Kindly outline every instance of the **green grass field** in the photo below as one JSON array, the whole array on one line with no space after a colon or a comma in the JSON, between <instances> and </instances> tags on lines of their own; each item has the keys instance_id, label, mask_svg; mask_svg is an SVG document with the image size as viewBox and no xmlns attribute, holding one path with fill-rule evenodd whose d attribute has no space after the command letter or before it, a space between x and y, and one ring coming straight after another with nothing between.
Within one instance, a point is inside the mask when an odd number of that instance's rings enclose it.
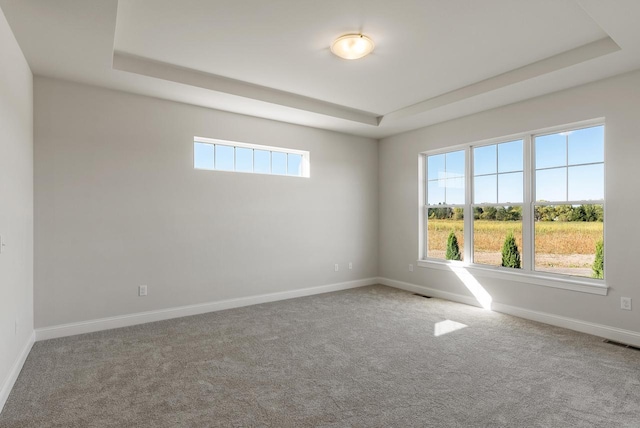
<instances>
[{"instance_id":1,"label":"green grass field","mask_svg":"<svg viewBox=\"0 0 640 428\"><path fill-rule=\"evenodd\" d=\"M574 273L585 277L591 275L587 272L594 260L596 242L603 238L603 222L535 222L536 270L564 271L574 269L580 269ZM509 232L513 232L519 249L522 254L522 222L480 220L474 220L474 226L475 262L495 265L499 265L501 261L501 248L505 238ZM464 248L463 220L443 220L429 219L428 224L429 243L428 252L430 256L443 258L446 250L446 243L448 235L451 230L455 231L461 250Z\"/></svg>"}]
</instances>

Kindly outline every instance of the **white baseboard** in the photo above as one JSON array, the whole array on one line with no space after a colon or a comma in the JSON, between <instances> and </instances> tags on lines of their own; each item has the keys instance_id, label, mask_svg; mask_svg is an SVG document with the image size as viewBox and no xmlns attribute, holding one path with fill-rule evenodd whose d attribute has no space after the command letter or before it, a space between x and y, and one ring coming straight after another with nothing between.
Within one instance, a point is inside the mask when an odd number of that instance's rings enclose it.
<instances>
[{"instance_id":1,"label":"white baseboard","mask_svg":"<svg viewBox=\"0 0 640 428\"><path fill-rule=\"evenodd\" d=\"M640 348L640 332L632 331L561 316L522 308L495 302L492 302L491 309L497 312L503 313L568 329L600 337L635 346ZM380 277L377 283L400 289L466 304L481 307L477 300L471 296L467 296L434 289L428 287Z\"/></svg>"},{"instance_id":2,"label":"white baseboard","mask_svg":"<svg viewBox=\"0 0 640 428\"><path fill-rule=\"evenodd\" d=\"M420 294L457 302L479 307L482 307L475 298L471 297L430 288L428 287L380 277L382 278L378 278L378 283L384 285Z\"/></svg>"},{"instance_id":3,"label":"white baseboard","mask_svg":"<svg viewBox=\"0 0 640 428\"><path fill-rule=\"evenodd\" d=\"M241 307L282 300L354 288L376 284L379 278L368 278L364 279L288 291L272 293L246 297L164 309L105 318L35 329L36 341L51 339L99 331L176 318Z\"/></svg>"},{"instance_id":4,"label":"white baseboard","mask_svg":"<svg viewBox=\"0 0 640 428\"><path fill-rule=\"evenodd\" d=\"M499 312L519 317L552 325L569 329L638 347L640 347L640 333L633 331L571 318L526 309L498 303L492 303L492 309Z\"/></svg>"},{"instance_id":5,"label":"white baseboard","mask_svg":"<svg viewBox=\"0 0 640 428\"><path fill-rule=\"evenodd\" d=\"M0 386L0 412L1 412L18 377L35 341L35 332L32 332L9 372L4 381Z\"/></svg>"}]
</instances>

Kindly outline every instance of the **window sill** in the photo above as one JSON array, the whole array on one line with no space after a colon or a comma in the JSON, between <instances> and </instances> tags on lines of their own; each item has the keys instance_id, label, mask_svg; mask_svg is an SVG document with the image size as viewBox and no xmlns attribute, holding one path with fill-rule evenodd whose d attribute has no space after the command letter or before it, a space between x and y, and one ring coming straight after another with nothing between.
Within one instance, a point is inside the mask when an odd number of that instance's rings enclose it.
<instances>
[{"instance_id":1,"label":"window sill","mask_svg":"<svg viewBox=\"0 0 640 428\"><path fill-rule=\"evenodd\" d=\"M475 265L468 264L463 262L450 261L431 259L417 260L417 265L421 267L452 271L463 269L474 275L513 281L586 293L606 296L609 288L600 280L586 278L570 277L563 277L555 275L547 275L539 273L512 272L505 268Z\"/></svg>"}]
</instances>

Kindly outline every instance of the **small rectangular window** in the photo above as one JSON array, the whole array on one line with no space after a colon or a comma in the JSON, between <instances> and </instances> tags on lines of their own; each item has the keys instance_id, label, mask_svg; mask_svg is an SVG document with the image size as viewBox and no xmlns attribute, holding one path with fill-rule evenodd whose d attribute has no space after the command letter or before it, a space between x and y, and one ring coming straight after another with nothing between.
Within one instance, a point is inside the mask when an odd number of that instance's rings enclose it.
<instances>
[{"instance_id":1,"label":"small rectangular window","mask_svg":"<svg viewBox=\"0 0 640 428\"><path fill-rule=\"evenodd\" d=\"M277 175L283 175L301 177L310 177L310 155L308 151L289 149L245 143L225 141L199 137L194 137L194 169L201 169Z\"/></svg>"}]
</instances>

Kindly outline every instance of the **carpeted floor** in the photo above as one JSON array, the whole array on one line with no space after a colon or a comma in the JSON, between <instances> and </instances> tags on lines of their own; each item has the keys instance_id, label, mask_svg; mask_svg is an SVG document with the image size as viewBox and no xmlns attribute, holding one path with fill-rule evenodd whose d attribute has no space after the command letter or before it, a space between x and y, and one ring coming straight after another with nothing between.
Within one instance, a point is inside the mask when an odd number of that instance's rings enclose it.
<instances>
[{"instance_id":1,"label":"carpeted floor","mask_svg":"<svg viewBox=\"0 0 640 428\"><path fill-rule=\"evenodd\" d=\"M598 338L438 299L428 299L382 286L373 286L36 343L0 417L0 427L466 427L640 427L640 352L604 343ZM463 323L466 327L442 334Z\"/></svg>"}]
</instances>

